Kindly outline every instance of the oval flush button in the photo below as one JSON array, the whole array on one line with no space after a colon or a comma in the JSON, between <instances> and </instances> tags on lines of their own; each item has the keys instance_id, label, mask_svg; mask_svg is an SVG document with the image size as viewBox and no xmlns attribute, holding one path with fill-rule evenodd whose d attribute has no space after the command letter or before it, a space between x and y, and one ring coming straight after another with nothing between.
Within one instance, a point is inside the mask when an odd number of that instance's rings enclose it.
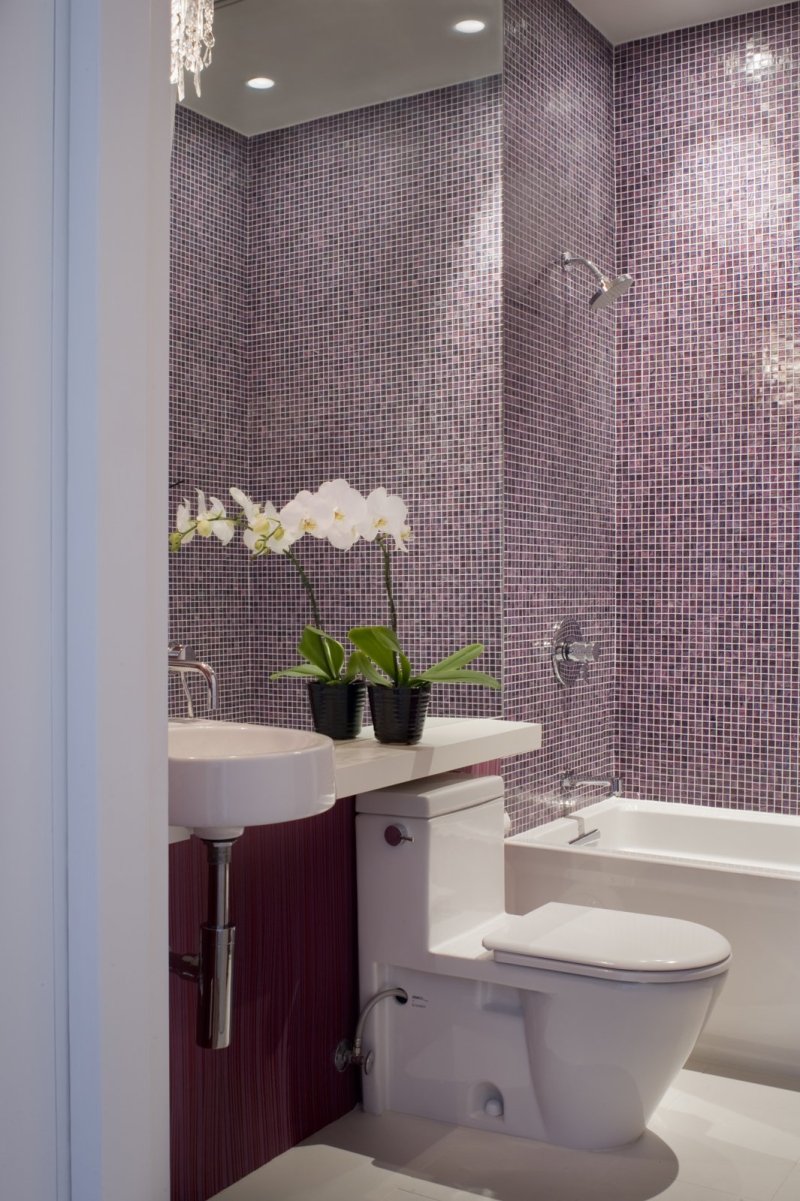
<instances>
[{"instance_id":1,"label":"oval flush button","mask_svg":"<svg viewBox=\"0 0 800 1201\"><path fill-rule=\"evenodd\" d=\"M413 838L402 825L394 824L387 827L384 831L384 838L390 847L396 847L405 842L413 842Z\"/></svg>"}]
</instances>

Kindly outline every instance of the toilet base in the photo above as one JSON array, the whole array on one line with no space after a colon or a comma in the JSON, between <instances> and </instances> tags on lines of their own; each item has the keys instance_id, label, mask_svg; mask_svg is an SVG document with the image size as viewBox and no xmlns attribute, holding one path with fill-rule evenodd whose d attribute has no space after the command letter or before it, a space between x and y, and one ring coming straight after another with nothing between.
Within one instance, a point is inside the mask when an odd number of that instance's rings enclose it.
<instances>
[{"instance_id":1,"label":"toilet base","mask_svg":"<svg viewBox=\"0 0 800 1201\"><path fill-rule=\"evenodd\" d=\"M557 993L562 978L551 972L547 994L488 983L401 969L380 968L376 974L377 986L398 985L409 993L408 1005L384 1005L366 1039L375 1053L374 1069L363 1081L365 1111L376 1113L388 1109L445 1122L583 1149L606 1149L633 1141L643 1133L650 1116L690 1052L719 987L718 977L706 981L688 1000L695 1012L691 1027L684 1019L682 1029L650 1028L631 1032L629 1061L616 1050L612 1067L604 1060L610 1037L599 1016L601 995L592 996L585 984L608 987L604 982L584 981L582 1013ZM642 1074L640 1036L658 1062ZM590 1035L585 1041L572 1036L575 1029ZM593 1004L598 1022L591 1024Z\"/></svg>"}]
</instances>

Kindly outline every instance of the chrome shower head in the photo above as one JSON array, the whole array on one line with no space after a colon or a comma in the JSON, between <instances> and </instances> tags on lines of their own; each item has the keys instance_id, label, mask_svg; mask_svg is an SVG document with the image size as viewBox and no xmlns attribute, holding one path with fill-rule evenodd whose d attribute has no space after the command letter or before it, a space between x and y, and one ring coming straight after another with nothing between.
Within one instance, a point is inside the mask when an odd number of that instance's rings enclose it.
<instances>
[{"instance_id":1,"label":"chrome shower head","mask_svg":"<svg viewBox=\"0 0 800 1201\"><path fill-rule=\"evenodd\" d=\"M603 276L600 282L600 288L589 301L590 309L595 312L604 309L629 290L633 283L632 277L627 274L622 274L614 278Z\"/></svg>"},{"instance_id":2,"label":"chrome shower head","mask_svg":"<svg viewBox=\"0 0 800 1201\"><path fill-rule=\"evenodd\" d=\"M599 287L589 301L590 308L593 312L602 310L610 305L617 299L630 289L634 281L630 275L624 274L614 277L606 275L591 260L568 251L563 251L561 258L561 265L565 271L576 266L582 266L591 272L599 283Z\"/></svg>"}]
</instances>

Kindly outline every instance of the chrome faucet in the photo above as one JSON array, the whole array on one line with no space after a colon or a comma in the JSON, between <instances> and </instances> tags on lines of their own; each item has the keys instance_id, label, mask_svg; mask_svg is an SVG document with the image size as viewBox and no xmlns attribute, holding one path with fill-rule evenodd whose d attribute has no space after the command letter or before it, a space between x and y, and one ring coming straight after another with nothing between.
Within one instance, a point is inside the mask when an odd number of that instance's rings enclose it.
<instances>
[{"instance_id":1,"label":"chrome faucet","mask_svg":"<svg viewBox=\"0 0 800 1201\"><path fill-rule=\"evenodd\" d=\"M562 801L561 817L567 819L577 822L578 832L575 838L568 841L570 845L580 841L587 837L587 833L585 819L581 814L572 810L574 803L568 800ZM589 835L597 833L596 828L588 832Z\"/></svg>"},{"instance_id":2,"label":"chrome faucet","mask_svg":"<svg viewBox=\"0 0 800 1201\"><path fill-rule=\"evenodd\" d=\"M569 846L599 835L597 827L587 831L584 815L574 811L577 801L575 794L581 787L602 787L606 789L608 798L619 795L621 788L620 778L614 776L607 778L578 777L576 772L569 771L562 774L559 781L559 789L561 800L561 816L576 822L579 831L574 839L569 840Z\"/></svg>"},{"instance_id":3,"label":"chrome faucet","mask_svg":"<svg viewBox=\"0 0 800 1201\"><path fill-rule=\"evenodd\" d=\"M621 789L621 781L619 777L615 776L603 778L580 777L573 771L569 771L562 774L559 781L559 790L562 797L567 798L573 796L579 789L592 787L597 788L601 787L607 790L607 797L612 797L620 795Z\"/></svg>"},{"instance_id":4,"label":"chrome faucet","mask_svg":"<svg viewBox=\"0 0 800 1201\"><path fill-rule=\"evenodd\" d=\"M187 706L187 716L192 719L195 715L193 703L186 679L186 674L198 674L203 678L206 684L208 693L208 709L212 711L217 710L217 683L215 670L208 664L193 657L193 653L186 645L178 642L170 642L168 646L168 670L179 674L183 691Z\"/></svg>"}]
</instances>

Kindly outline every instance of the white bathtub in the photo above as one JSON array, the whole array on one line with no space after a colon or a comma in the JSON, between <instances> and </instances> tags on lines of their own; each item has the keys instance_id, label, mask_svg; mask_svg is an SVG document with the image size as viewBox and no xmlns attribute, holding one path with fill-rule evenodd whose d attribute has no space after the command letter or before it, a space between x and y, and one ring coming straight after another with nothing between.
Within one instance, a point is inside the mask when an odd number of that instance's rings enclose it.
<instances>
[{"instance_id":1,"label":"white bathtub","mask_svg":"<svg viewBox=\"0 0 800 1201\"><path fill-rule=\"evenodd\" d=\"M580 809L587 831L597 827L600 840L569 846L578 831L575 820L559 819L506 840L507 908L521 914L551 899L677 917L706 924L726 935L733 948L733 961L725 987L690 1060L692 1065L758 1077L768 1076L795 1088L800 1087L800 818L727 809L614 798Z\"/></svg>"}]
</instances>

